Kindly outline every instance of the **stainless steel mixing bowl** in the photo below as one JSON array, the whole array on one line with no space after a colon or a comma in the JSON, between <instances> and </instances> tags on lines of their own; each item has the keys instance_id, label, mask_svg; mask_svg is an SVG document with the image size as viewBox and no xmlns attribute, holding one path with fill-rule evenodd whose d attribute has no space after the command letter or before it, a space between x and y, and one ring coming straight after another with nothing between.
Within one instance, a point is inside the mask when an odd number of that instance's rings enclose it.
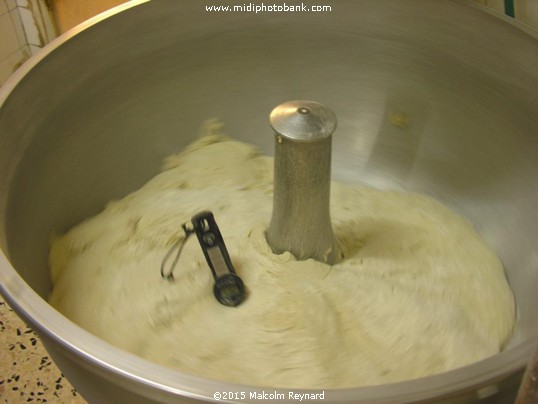
<instances>
[{"instance_id":1,"label":"stainless steel mixing bowl","mask_svg":"<svg viewBox=\"0 0 538 404\"><path fill-rule=\"evenodd\" d=\"M1 292L16 311L39 333L56 362L83 395L96 403L212 400L215 391L262 391L258 386L238 386L183 374L151 363L109 345L71 323L45 302L51 286L47 265L50 234L63 231L101 208L105 202L134 190L157 172L162 159L192 141L202 121L215 116L224 121L228 132L271 153L273 139L267 116L274 106L292 99L312 99L334 108L340 121L333 143L333 177L341 181L366 183L382 188L400 188L432 195L470 219L503 261L518 307L517 329L509 346L500 354L470 366L429 378L367 388L325 391L326 402L388 403L421 400L471 400L500 393L498 400L514 386L536 342L538 324L538 36L529 29L460 0L382 0L322 1L333 11L320 13L211 13L204 10L212 1L157 0L150 2L133 1L62 36L22 68L0 92L0 241L5 256L0 260Z\"/></svg>"}]
</instances>

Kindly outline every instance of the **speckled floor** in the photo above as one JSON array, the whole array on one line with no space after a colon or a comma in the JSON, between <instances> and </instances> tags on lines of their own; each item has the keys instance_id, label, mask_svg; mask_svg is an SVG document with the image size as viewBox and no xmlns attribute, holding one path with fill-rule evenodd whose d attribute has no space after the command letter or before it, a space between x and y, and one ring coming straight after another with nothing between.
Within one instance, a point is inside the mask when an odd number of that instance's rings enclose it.
<instances>
[{"instance_id":1,"label":"speckled floor","mask_svg":"<svg viewBox=\"0 0 538 404\"><path fill-rule=\"evenodd\" d=\"M70 403L77 404L86 402L74 389L55 365L44 348L35 332L26 325L12 310L0 296L0 402L14 404L31 402L40 403Z\"/></svg>"}]
</instances>

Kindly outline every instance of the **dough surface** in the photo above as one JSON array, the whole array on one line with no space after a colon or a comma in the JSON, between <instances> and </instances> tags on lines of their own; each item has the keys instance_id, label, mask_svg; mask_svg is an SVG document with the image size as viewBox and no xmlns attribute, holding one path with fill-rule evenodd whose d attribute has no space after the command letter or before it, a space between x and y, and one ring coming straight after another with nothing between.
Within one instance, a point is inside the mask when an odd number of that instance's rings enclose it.
<instances>
[{"instance_id":1,"label":"dough surface","mask_svg":"<svg viewBox=\"0 0 538 404\"><path fill-rule=\"evenodd\" d=\"M251 385L290 388L345 388L388 383L430 375L469 364L498 353L511 336L515 320L515 303L499 260L485 245L468 222L429 197L408 193L382 191L354 185L332 184L331 213L334 230L346 259L333 267L311 260L297 262L291 254L274 255L264 238L272 210L272 159L259 154L254 147L214 133L198 140L181 153L167 159L162 173L122 200L109 202L103 212L54 239L49 258L54 289L49 302L74 322L112 344L160 364L205 377ZM171 283L161 278L160 267L164 256L183 234L180 226L201 210L213 211L235 267L249 291L248 299L236 309L220 305L212 295L213 279L195 236L186 243Z\"/></svg>"}]
</instances>

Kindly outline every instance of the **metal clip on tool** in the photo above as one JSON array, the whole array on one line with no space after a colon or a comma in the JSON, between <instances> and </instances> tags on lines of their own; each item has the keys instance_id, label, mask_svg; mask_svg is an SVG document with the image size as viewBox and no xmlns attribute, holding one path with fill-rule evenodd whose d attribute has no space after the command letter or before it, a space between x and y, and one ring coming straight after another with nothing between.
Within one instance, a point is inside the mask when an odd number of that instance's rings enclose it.
<instances>
[{"instance_id":1,"label":"metal clip on tool","mask_svg":"<svg viewBox=\"0 0 538 404\"><path fill-rule=\"evenodd\" d=\"M245 287L241 279L236 273L231 261L222 236L212 213L208 211L204 211L192 217L191 221L193 226L192 230L188 228L185 223L182 227L185 232L185 238L172 247L165 257L161 267L161 273L162 277L168 280L173 280L173 271L179 259L180 254L184 244L190 235L194 233L196 234L205 257L215 280L213 291L216 298L223 305L235 307L242 303L246 297L246 292ZM178 248L178 252L170 270L166 275L165 270L166 262L175 248Z\"/></svg>"}]
</instances>

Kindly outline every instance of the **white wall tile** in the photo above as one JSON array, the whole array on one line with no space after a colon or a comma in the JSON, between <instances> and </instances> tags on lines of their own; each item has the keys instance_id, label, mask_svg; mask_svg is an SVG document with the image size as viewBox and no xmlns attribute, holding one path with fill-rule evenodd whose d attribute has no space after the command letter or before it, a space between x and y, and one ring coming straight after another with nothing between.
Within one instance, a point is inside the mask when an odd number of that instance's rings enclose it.
<instances>
[{"instance_id":1,"label":"white wall tile","mask_svg":"<svg viewBox=\"0 0 538 404\"><path fill-rule=\"evenodd\" d=\"M515 12L516 14L516 18L520 19L524 23L538 30L538 0L519 0L516 4Z\"/></svg>"},{"instance_id":2,"label":"white wall tile","mask_svg":"<svg viewBox=\"0 0 538 404\"><path fill-rule=\"evenodd\" d=\"M7 2L6 4L5 0L0 0L0 16L7 12L9 12L8 11Z\"/></svg>"},{"instance_id":3,"label":"white wall tile","mask_svg":"<svg viewBox=\"0 0 538 404\"><path fill-rule=\"evenodd\" d=\"M45 3L44 0L0 0L0 83L2 83L13 73L13 69L18 66L32 55L34 55L48 42L57 36L52 16Z\"/></svg>"},{"instance_id":4,"label":"white wall tile","mask_svg":"<svg viewBox=\"0 0 538 404\"><path fill-rule=\"evenodd\" d=\"M27 47L29 51L30 55L32 55L32 56L38 53L42 48L41 46L37 46L33 45L29 44L31 45L27 45Z\"/></svg>"},{"instance_id":5,"label":"white wall tile","mask_svg":"<svg viewBox=\"0 0 538 404\"><path fill-rule=\"evenodd\" d=\"M30 56L27 49L23 47L10 55L9 57L0 61L0 86L13 74L15 70L27 60Z\"/></svg>"},{"instance_id":6,"label":"white wall tile","mask_svg":"<svg viewBox=\"0 0 538 404\"><path fill-rule=\"evenodd\" d=\"M13 28L16 34L18 39L19 47L25 45L27 42L26 36L22 22L19 12L19 8L14 8L16 9L12 9L9 13L11 20Z\"/></svg>"},{"instance_id":7,"label":"white wall tile","mask_svg":"<svg viewBox=\"0 0 538 404\"><path fill-rule=\"evenodd\" d=\"M11 19L10 13L4 13L0 18L0 38L3 38L0 42L0 61L1 61L7 58L18 49L20 48L18 37L14 26Z\"/></svg>"},{"instance_id":8,"label":"white wall tile","mask_svg":"<svg viewBox=\"0 0 538 404\"><path fill-rule=\"evenodd\" d=\"M18 7L18 9L21 21L24 28L25 35L27 43L33 45L39 46L43 46L38 29L36 24L34 15L33 15L32 11L27 8Z\"/></svg>"},{"instance_id":9,"label":"white wall tile","mask_svg":"<svg viewBox=\"0 0 538 404\"><path fill-rule=\"evenodd\" d=\"M58 31L56 28L54 21L54 16L52 12L49 8L45 0L30 0L29 6L34 16L34 20L37 26L40 35L41 41L45 44L50 42L50 41L58 36Z\"/></svg>"}]
</instances>

